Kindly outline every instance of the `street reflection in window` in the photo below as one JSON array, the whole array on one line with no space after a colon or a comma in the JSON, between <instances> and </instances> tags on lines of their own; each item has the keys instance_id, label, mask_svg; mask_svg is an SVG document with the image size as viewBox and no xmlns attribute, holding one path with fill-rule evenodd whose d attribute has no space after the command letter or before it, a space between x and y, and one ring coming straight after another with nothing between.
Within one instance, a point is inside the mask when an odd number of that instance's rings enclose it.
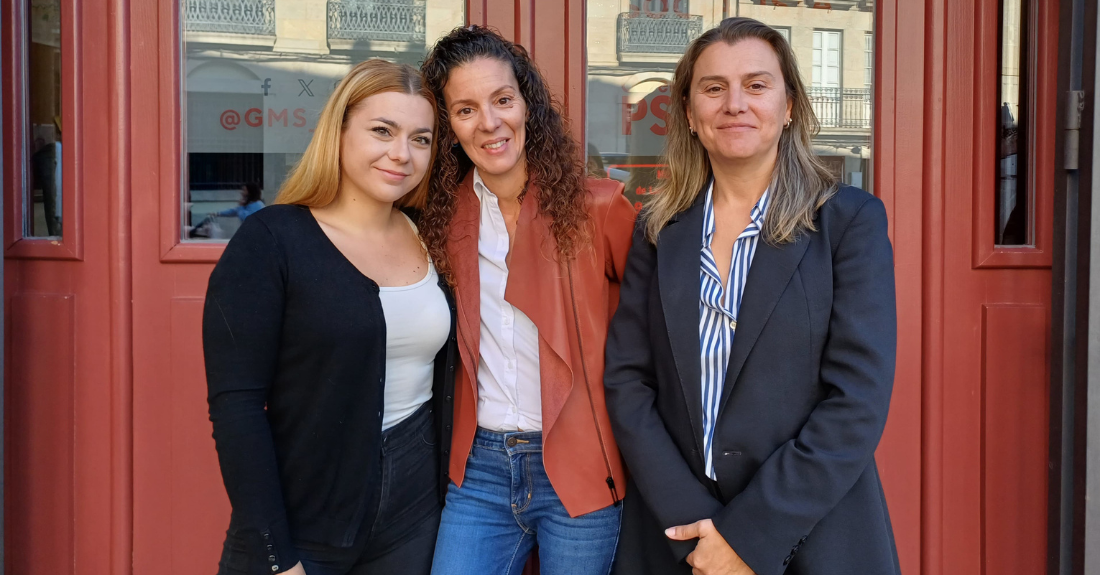
<instances>
[{"instance_id":1,"label":"street reflection in window","mask_svg":"<svg viewBox=\"0 0 1100 575\"><path fill-rule=\"evenodd\" d=\"M665 121L671 100L669 90L675 66L690 41L728 16L752 17L776 28L792 44L822 128L814 143L815 150L843 182L871 190L872 74L874 0L808 2L789 0L587 0L587 24L588 83L587 88L587 148L589 173L625 182L627 196L639 210L651 197L657 180L663 177L661 156L666 128Z\"/></svg>"},{"instance_id":2,"label":"street reflection in window","mask_svg":"<svg viewBox=\"0 0 1100 575\"><path fill-rule=\"evenodd\" d=\"M28 24L30 41L27 52L27 71L28 85L27 102L26 195L24 199L24 237L62 237L62 163L61 78L61 0L33 0L29 3Z\"/></svg>"},{"instance_id":3,"label":"street reflection in window","mask_svg":"<svg viewBox=\"0 0 1100 575\"><path fill-rule=\"evenodd\" d=\"M1021 83L1026 77L1026 40L1025 27L1026 3L1022 0L1001 0L999 99L997 130L998 152L997 156L996 233L996 243L1002 245L1027 245L1031 243L1030 230L1031 200L1026 183L1027 151L1026 127L1027 123L1026 83Z\"/></svg>"},{"instance_id":4,"label":"street reflection in window","mask_svg":"<svg viewBox=\"0 0 1100 575\"><path fill-rule=\"evenodd\" d=\"M324 103L350 68L365 59L380 58L417 66L434 40L465 22L464 0L197 0L182 0L181 14L184 43L185 172L181 214L184 240L224 240L232 235L244 219L274 200L280 186L307 146Z\"/></svg>"}]
</instances>

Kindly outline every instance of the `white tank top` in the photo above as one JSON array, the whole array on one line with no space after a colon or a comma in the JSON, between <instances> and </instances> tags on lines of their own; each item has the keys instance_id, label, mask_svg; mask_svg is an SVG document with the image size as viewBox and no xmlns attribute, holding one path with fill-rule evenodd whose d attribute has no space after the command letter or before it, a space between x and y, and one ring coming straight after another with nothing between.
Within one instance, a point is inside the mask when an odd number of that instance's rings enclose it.
<instances>
[{"instance_id":1,"label":"white tank top","mask_svg":"<svg viewBox=\"0 0 1100 575\"><path fill-rule=\"evenodd\" d=\"M390 428L408 417L427 401L431 400L435 357L446 342L450 331L450 311L444 294L438 283L438 274L429 260L429 268L425 277L414 284L398 287L379 287L379 295L386 322L386 368L382 430Z\"/></svg>"}]
</instances>

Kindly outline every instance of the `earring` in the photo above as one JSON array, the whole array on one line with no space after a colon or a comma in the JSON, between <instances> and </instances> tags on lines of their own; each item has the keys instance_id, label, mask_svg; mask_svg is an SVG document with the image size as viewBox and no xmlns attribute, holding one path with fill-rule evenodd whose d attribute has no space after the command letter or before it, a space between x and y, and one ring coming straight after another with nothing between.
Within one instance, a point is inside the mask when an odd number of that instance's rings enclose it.
<instances>
[{"instance_id":1,"label":"earring","mask_svg":"<svg viewBox=\"0 0 1100 575\"><path fill-rule=\"evenodd\" d=\"M693 137L696 136L696 131L693 127L689 126L689 130L691 134Z\"/></svg>"},{"instance_id":2,"label":"earring","mask_svg":"<svg viewBox=\"0 0 1100 575\"><path fill-rule=\"evenodd\" d=\"M788 118L786 123L785 125L785 129L789 128L792 122L792 118Z\"/></svg>"}]
</instances>

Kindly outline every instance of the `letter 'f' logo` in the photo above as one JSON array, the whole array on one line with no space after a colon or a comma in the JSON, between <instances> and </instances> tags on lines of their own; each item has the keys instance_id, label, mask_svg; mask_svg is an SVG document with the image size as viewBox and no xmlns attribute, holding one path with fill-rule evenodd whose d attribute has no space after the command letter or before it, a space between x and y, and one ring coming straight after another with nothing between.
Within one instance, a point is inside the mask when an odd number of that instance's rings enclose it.
<instances>
[{"instance_id":1,"label":"letter 'f' logo","mask_svg":"<svg viewBox=\"0 0 1100 575\"><path fill-rule=\"evenodd\" d=\"M263 90L265 96L269 96L269 90L271 87L271 78L265 78L261 86Z\"/></svg>"}]
</instances>

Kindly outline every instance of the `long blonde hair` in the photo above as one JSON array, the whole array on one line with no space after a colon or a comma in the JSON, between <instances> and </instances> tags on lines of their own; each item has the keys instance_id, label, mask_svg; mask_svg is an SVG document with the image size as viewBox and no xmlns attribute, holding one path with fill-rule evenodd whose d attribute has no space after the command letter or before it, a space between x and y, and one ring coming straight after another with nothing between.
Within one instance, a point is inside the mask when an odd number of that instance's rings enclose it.
<instances>
[{"instance_id":1,"label":"long blonde hair","mask_svg":"<svg viewBox=\"0 0 1100 575\"><path fill-rule=\"evenodd\" d=\"M672 86L673 102L668 108L664 161L667 165L666 177L657 183L655 200L649 204L644 212L647 239L655 244L660 231L673 217L691 206L710 177L711 169L708 153L699 140L691 135L686 115L695 63L706 48L720 41L732 45L742 40L756 38L767 42L777 54L784 79L787 96L792 100L791 125L782 132L778 146L778 156L769 193L769 204L762 233L765 241L774 245L795 241L802 232L816 230L813 221L816 211L836 192L837 178L812 150L812 139L820 128L802 81L795 56L788 42L774 29L753 18L727 18L692 42L676 67Z\"/></svg>"},{"instance_id":2,"label":"long blonde hair","mask_svg":"<svg viewBox=\"0 0 1100 575\"><path fill-rule=\"evenodd\" d=\"M374 94L393 92L422 96L431 104L434 118L439 115L434 95L426 88L418 71L409 65L392 63L379 59L371 59L356 65L343 79L329 98L320 116L311 140L303 156L287 177L275 200L275 204L294 204L312 207L324 207L334 200L339 190L341 174L340 158L341 136L349 118L357 106ZM417 187L398 201L397 206L423 209L426 203L429 180L427 173ZM437 127L433 131L430 166L434 162L437 150L435 134Z\"/></svg>"}]
</instances>

